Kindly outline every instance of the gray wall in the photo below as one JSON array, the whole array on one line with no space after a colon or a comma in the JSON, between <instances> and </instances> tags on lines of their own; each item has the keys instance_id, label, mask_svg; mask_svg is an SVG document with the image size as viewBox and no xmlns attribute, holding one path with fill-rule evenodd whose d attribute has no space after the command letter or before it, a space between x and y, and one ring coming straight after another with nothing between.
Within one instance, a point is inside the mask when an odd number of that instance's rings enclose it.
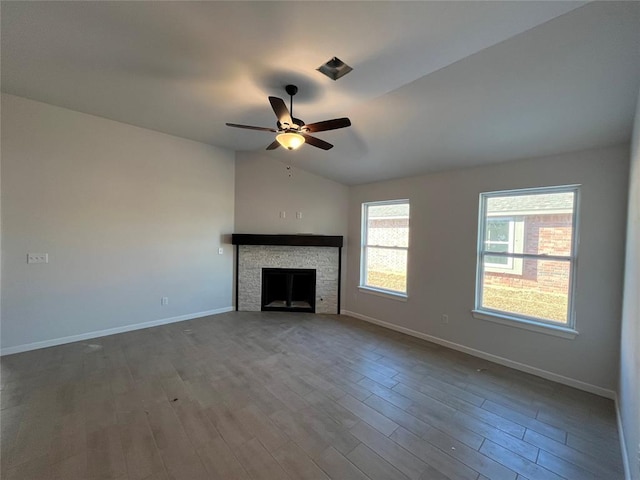
<instances>
[{"instance_id":1,"label":"gray wall","mask_svg":"<svg viewBox=\"0 0 640 480\"><path fill-rule=\"evenodd\" d=\"M629 207L627 223L627 234L621 345L620 370L619 403L627 455L632 479L640 479L640 409L640 95L637 106L631 152L631 165L629 191Z\"/></svg>"},{"instance_id":2,"label":"gray wall","mask_svg":"<svg viewBox=\"0 0 640 480\"><path fill-rule=\"evenodd\" d=\"M285 234L308 233L327 235L346 235L347 221L348 187L344 185L308 172L293 165L289 171L287 165L264 154L258 153L238 152L236 161L235 226L235 233ZM296 218L296 212L302 212L302 219ZM279 216L282 211L286 212L284 219ZM295 157L296 151L288 153Z\"/></svg>"},{"instance_id":3,"label":"gray wall","mask_svg":"<svg viewBox=\"0 0 640 480\"><path fill-rule=\"evenodd\" d=\"M4 348L71 337L140 324L229 308L232 304L232 250L227 244L223 255L217 255L222 235L232 231L234 206L234 152L13 96L2 94L2 313L1 344ZM25 260L28 252L49 253L49 264L28 265ZM169 296L169 305L161 306L161 296Z\"/></svg>"},{"instance_id":4,"label":"gray wall","mask_svg":"<svg viewBox=\"0 0 640 480\"><path fill-rule=\"evenodd\" d=\"M629 149L624 146L447 172L353 187L350 192L349 249L346 310L461 346L564 377L609 391L616 388L618 365L625 224L626 215ZM582 183L576 302L578 337L572 340L543 334L472 318L470 311L474 306L478 209L478 193L498 190ZM409 197L411 204L411 225L408 279L408 300L403 302L358 291L361 202ZM440 323L440 316L445 313L449 315L449 324Z\"/></svg>"}]
</instances>

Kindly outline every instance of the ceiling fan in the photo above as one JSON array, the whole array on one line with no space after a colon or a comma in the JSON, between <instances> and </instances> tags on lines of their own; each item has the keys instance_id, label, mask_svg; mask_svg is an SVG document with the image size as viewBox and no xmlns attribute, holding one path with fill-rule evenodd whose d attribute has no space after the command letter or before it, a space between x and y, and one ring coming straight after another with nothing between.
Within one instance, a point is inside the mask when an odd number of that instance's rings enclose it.
<instances>
[{"instance_id":1,"label":"ceiling fan","mask_svg":"<svg viewBox=\"0 0 640 480\"><path fill-rule=\"evenodd\" d=\"M277 118L277 129L265 127L261 127L228 123L226 125L231 127L277 133L276 139L265 149L269 150L273 150L277 148L281 145L289 150L296 149L305 143L324 150L333 149L333 145L325 141L308 134L348 127L352 124L349 118L340 118L313 123L308 125L298 118L293 117L293 97L298 91L298 87L294 85L288 85L284 88L290 97L290 107L288 110L285 103L281 98L270 96L269 101L274 112Z\"/></svg>"}]
</instances>

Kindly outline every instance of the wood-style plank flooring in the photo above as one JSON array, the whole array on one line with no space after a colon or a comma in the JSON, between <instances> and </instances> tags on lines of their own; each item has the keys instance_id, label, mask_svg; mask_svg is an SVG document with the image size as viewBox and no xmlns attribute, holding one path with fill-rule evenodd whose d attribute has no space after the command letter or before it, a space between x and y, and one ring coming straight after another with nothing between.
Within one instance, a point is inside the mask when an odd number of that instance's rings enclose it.
<instances>
[{"instance_id":1,"label":"wood-style plank flooring","mask_svg":"<svg viewBox=\"0 0 640 480\"><path fill-rule=\"evenodd\" d=\"M2 357L1 476L5 480L28 479L141 479L335 479L339 480L426 479L623 479L614 408L611 401L344 316L283 313L231 313Z\"/></svg>"}]
</instances>

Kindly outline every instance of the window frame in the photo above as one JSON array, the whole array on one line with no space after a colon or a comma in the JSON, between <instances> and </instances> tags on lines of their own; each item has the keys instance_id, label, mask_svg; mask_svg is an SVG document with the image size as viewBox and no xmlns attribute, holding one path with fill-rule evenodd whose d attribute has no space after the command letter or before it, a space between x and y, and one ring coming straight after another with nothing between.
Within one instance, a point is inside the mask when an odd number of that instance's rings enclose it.
<instances>
[{"instance_id":1,"label":"window frame","mask_svg":"<svg viewBox=\"0 0 640 480\"><path fill-rule=\"evenodd\" d=\"M499 323L567 338L575 338L578 334L576 327L575 296L576 288L576 275L578 262L580 195L580 184L507 190L480 193L479 198L476 281L475 296L475 306L472 312L475 318L492 321ZM569 193L573 193L572 218L572 232L571 251L569 255L556 255L524 253L524 241L522 252L503 253L499 252L490 252L484 249L484 243L487 215L486 208L488 199L494 197L519 196L542 194ZM567 323L562 323L547 319L493 309L482 306L485 266L483 260L485 256L502 256L523 262L528 259L569 262L569 278L567 306ZM510 273L505 269L500 270L490 265L485 271L499 273ZM507 217L510 215L499 215L499 217Z\"/></svg>"},{"instance_id":2,"label":"window frame","mask_svg":"<svg viewBox=\"0 0 640 480\"><path fill-rule=\"evenodd\" d=\"M409 284L408 277L409 261L408 261L410 242L410 227L411 207L409 199L398 199L392 200L363 202L361 206L361 245L359 290L362 292L405 301L408 297ZM409 208L409 220L407 247L368 244L368 211L370 206L397 205L402 205L407 204ZM405 277L406 287L404 292L382 288L377 286L367 285L366 281L367 277L367 248L376 248L401 251L405 251L407 256L407 261L405 267Z\"/></svg>"}]
</instances>

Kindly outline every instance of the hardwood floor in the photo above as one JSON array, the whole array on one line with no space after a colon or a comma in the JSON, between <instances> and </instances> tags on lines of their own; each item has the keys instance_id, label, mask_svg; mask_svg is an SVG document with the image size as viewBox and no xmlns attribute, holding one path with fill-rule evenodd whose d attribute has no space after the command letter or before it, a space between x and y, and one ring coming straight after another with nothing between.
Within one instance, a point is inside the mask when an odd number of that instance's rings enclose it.
<instances>
[{"instance_id":1,"label":"hardwood floor","mask_svg":"<svg viewBox=\"0 0 640 480\"><path fill-rule=\"evenodd\" d=\"M624 477L612 401L343 316L285 313L231 313L3 357L1 403L1 478L6 479L131 479L337 479L341 480L424 479L619 479Z\"/></svg>"}]
</instances>

